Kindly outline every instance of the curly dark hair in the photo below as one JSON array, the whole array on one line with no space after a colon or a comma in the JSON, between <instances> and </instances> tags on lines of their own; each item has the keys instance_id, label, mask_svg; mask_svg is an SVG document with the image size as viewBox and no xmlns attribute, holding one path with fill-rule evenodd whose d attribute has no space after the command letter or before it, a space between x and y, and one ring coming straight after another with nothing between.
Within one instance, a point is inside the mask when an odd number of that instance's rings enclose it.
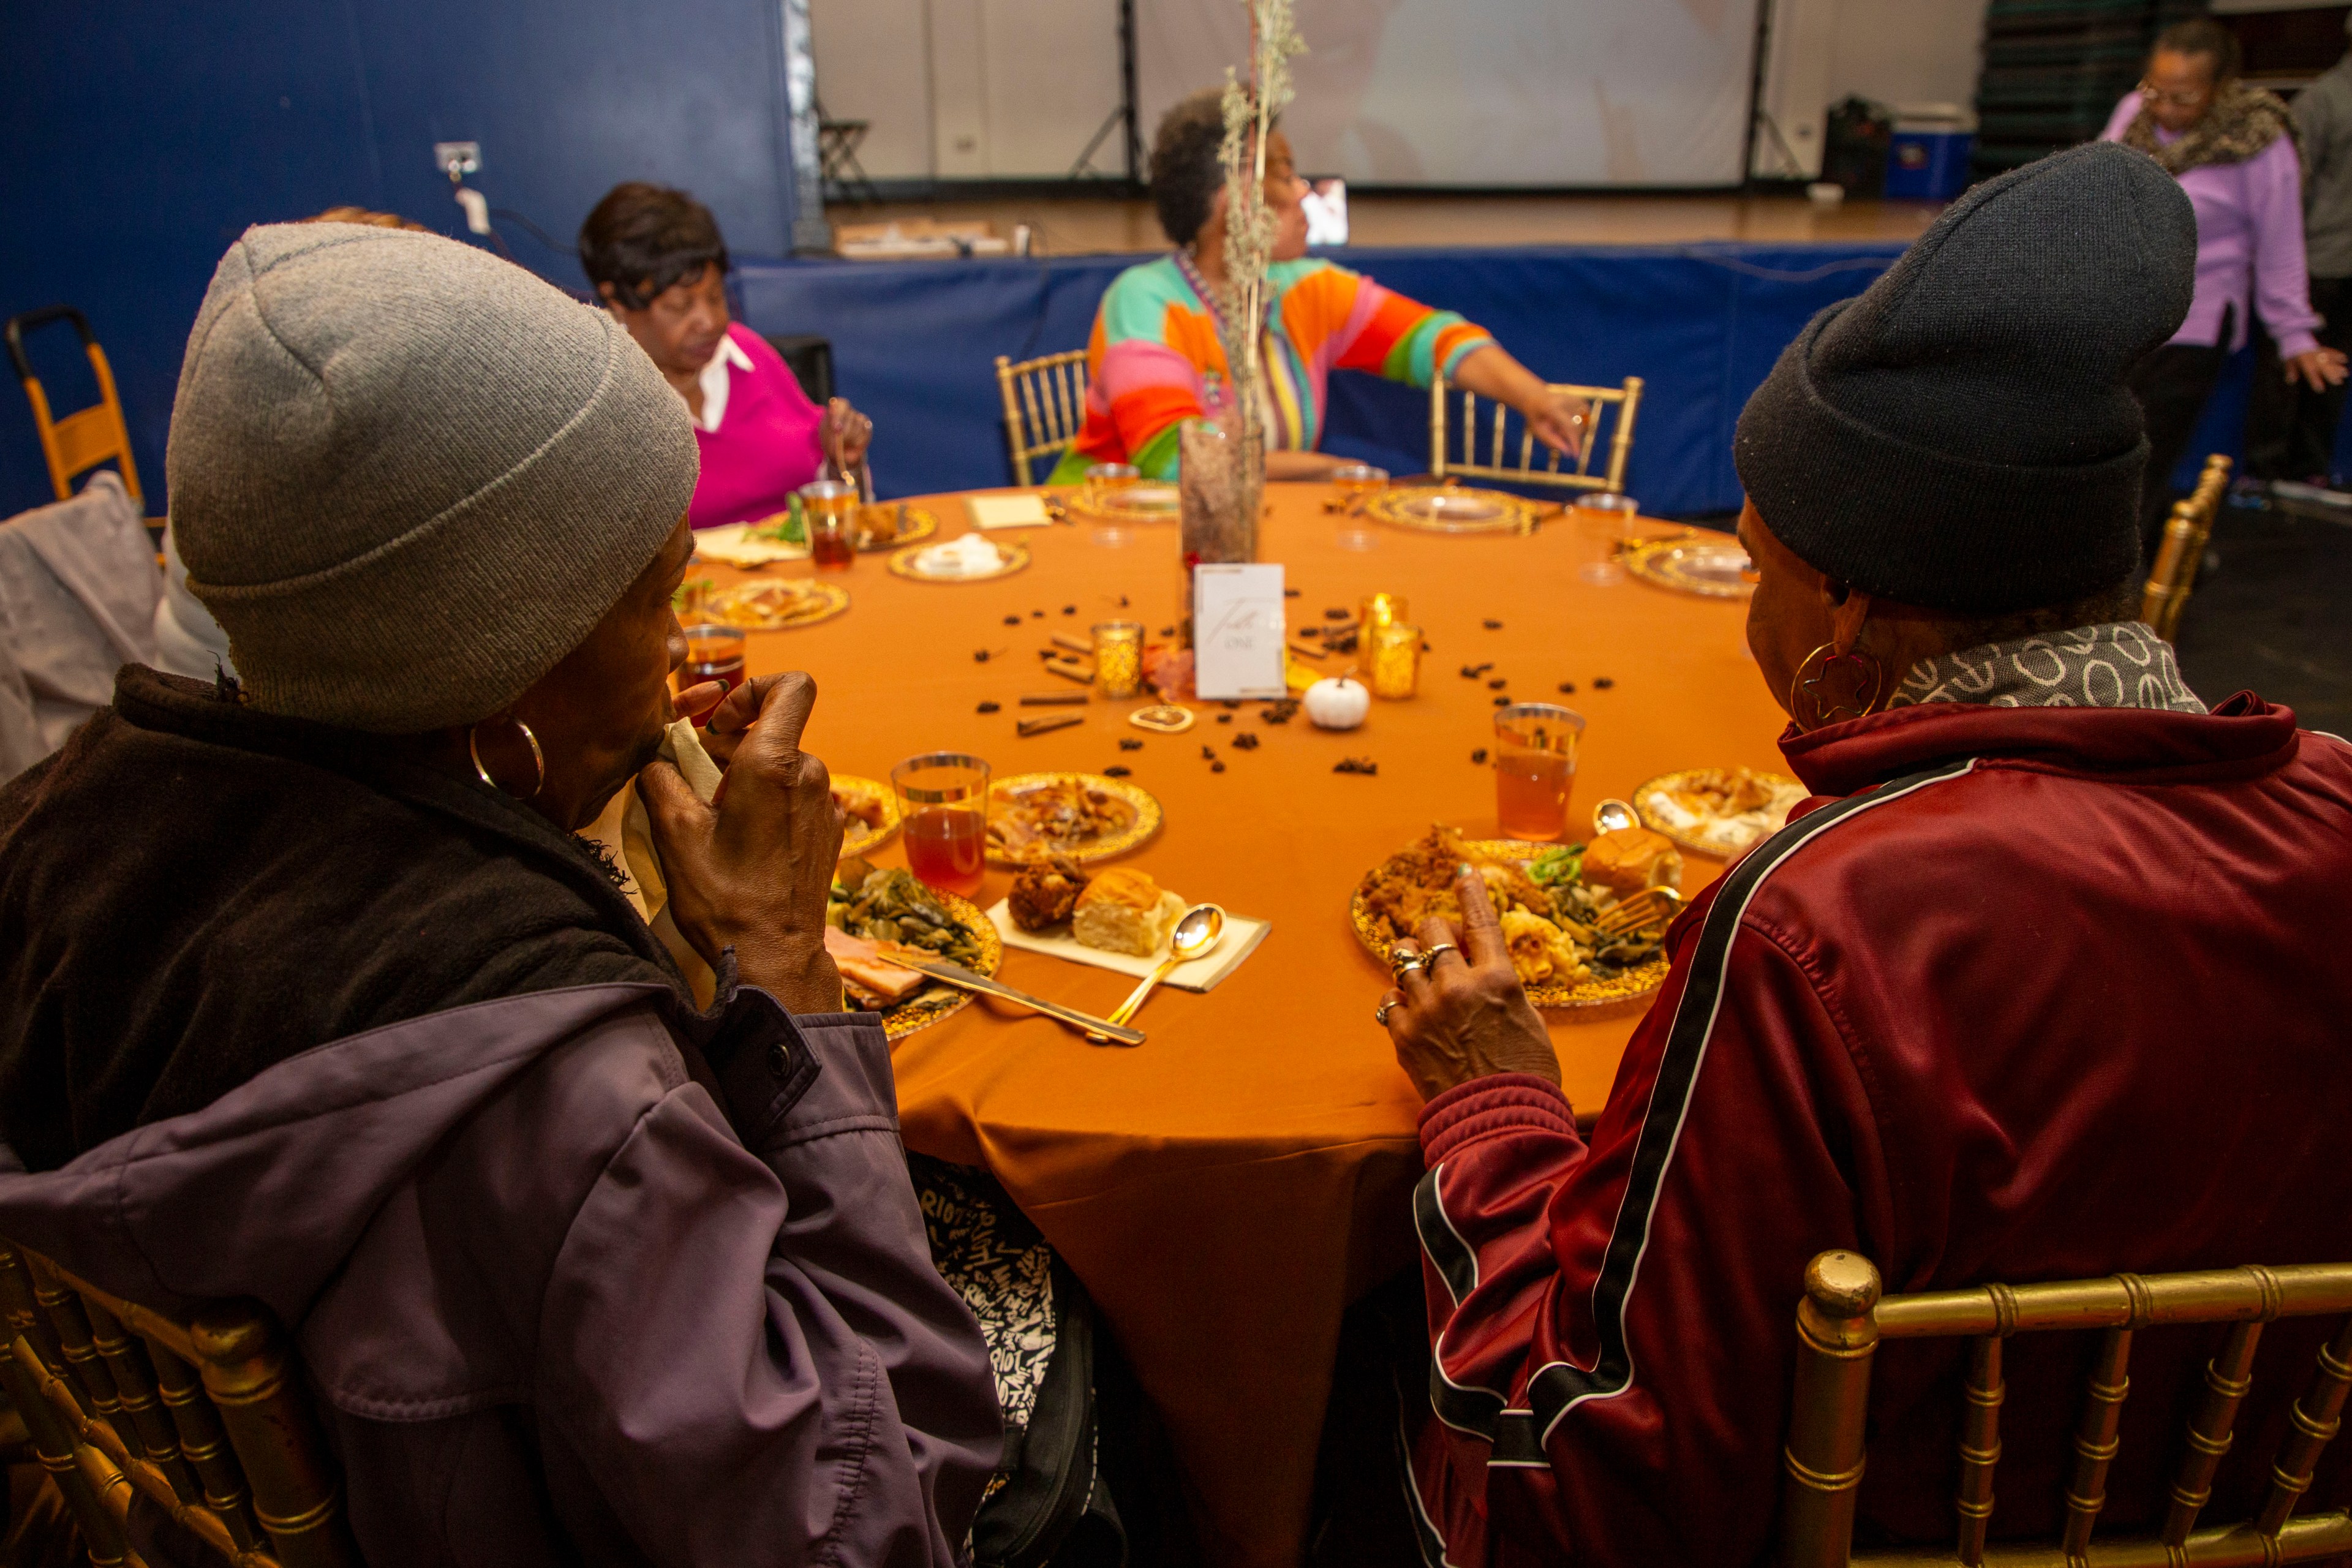
<instances>
[{"instance_id":1,"label":"curly dark hair","mask_svg":"<svg viewBox=\"0 0 2352 1568\"><path fill-rule=\"evenodd\" d=\"M2191 55L2206 55L2212 62L2212 78L2217 86L2234 79L2242 69L2242 51L2238 38L2228 27L2210 16L2199 16L2173 24L2159 34L2150 53L2158 50Z\"/></svg>"},{"instance_id":2,"label":"curly dark hair","mask_svg":"<svg viewBox=\"0 0 2352 1568\"><path fill-rule=\"evenodd\" d=\"M1209 219L1215 196L1224 179L1220 154L1223 137L1223 90L1210 88L1187 96L1167 110L1156 129L1150 162L1150 190L1160 222L1170 241L1181 247L1190 245Z\"/></svg>"},{"instance_id":3,"label":"curly dark hair","mask_svg":"<svg viewBox=\"0 0 2352 1568\"><path fill-rule=\"evenodd\" d=\"M727 249L710 210L685 192L642 182L627 182L614 187L596 205L582 226L577 245L582 265L593 285L612 284L616 300L627 309L643 310L670 287L698 275L714 263L722 274L731 268Z\"/></svg>"}]
</instances>

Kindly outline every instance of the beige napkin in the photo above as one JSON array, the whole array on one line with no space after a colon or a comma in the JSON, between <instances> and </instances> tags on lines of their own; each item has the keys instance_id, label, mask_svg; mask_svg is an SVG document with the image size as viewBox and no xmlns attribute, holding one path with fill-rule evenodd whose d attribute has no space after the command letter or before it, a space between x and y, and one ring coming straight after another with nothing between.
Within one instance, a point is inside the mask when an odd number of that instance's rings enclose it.
<instances>
[{"instance_id":1,"label":"beige napkin","mask_svg":"<svg viewBox=\"0 0 2352 1568\"><path fill-rule=\"evenodd\" d=\"M650 831L649 818L633 779L612 799L602 816L581 835L614 854L629 877L626 896L674 958L700 1005L708 1008L715 994L715 973L684 939L667 908L666 881ZM674 721L666 732L658 755L677 766L688 784L706 805L714 798L722 773L705 749L701 738L689 718Z\"/></svg>"},{"instance_id":2,"label":"beige napkin","mask_svg":"<svg viewBox=\"0 0 2352 1568\"><path fill-rule=\"evenodd\" d=\"M697 557L740 567L752 567L772 562L804 560L811 555L806 545L795 545L778 540L752 537L751 529L767 526L773 519L759 524L732 524L697 531L694 542Z\"/></svg>"}]
</instances>

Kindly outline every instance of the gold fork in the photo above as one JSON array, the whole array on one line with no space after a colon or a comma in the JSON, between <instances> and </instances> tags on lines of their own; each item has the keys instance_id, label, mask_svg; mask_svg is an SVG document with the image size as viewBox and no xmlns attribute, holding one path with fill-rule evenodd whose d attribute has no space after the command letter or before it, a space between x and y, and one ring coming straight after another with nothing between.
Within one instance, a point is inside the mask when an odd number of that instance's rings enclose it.
<instances>
[{"instance_id":1,"label":"gold fork","mask_svg":"<svg viewBox=\"0 0 2352 1568\"><path fill-rule=\"evenodd\" d=\"M1626 939L1654 928L1661 930L1679 912L1683 903L1682 896L1674 888L1652 887L1620 901L1593 922L1591 929L1602 943Z\"/></svg>"}]
</instances>

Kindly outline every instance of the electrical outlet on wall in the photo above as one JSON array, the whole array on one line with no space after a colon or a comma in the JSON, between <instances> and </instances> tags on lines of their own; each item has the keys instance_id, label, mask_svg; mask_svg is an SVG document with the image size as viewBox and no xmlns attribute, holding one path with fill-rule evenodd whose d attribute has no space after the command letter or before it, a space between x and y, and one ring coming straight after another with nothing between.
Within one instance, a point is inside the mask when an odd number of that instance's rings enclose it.
<instances>
[{"instance_id":1,"label":"electrical outlet on wall","mask_svg":"<svg viewBox=\"0 0 2352 1568\"><path fill-rule=\"evenodd\" d=\"M478 141L436 142L433 148L435 166L454 183L467 175L478 174L481 167L481 150Z\"/></svg>"}]
</instances>

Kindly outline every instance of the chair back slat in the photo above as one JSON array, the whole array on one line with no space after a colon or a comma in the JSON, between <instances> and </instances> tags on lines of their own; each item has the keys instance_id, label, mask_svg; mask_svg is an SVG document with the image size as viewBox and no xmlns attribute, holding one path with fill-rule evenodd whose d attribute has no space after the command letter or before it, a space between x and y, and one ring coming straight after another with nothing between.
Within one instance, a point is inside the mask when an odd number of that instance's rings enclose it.
<instances>
[{"instance_id":1,"label":"chair back slat","mask_svg":"<svg viewBox=\"0 0 2352 1568\"><path fill-rule=\"evenodd\" d=\"M0 1373L93 1549L125 1539L131 1493L137 1492L234 1568L358 1568L359 1557L343 1507L341 1480L280 1329L266 1310L252 1302L214 1303L184 1321L109 1295L35 1254L0 1240L0 1308L8 1330Z\"/></svg>"},{"instance_id":2,"label":"chair back slat","mask_svg":"<svg viewBox=\"0 0 2352 1568\"><path fill-rule=\"evenodd\" d=\"M1938 1561L2014 1568L2095 1563L2105 1568L2270 1568L2352 1554L2352 1508L2296 1517L2323 1451L2339 1430L2352 1376L2352 1264L2245 1268L1881 1296L1875 1269L1854 1254L1832 1250L1812 1260L1797 1312L1798 1345L1780 1527L1780 1558L1792 1568L1883 1568ZM1851 1552L1874 1350L1883 1340L1967 1339L1959 1439L1958 1540L1952 1556L1912 1548L1858 1560ZM2093 1331L2100 1334L2074 1438L2074 1462L2063 1491L2061 1539L2037 1543L1990 1541L1994 1474L2000 1457L2006 1341L2021 1332ZM2160 1534L2091 1542L2107 1499L2135 1338L2150 1326L2230 1324L2210 1363L2168 1492ZM2253 1363L2267 1323L2285 1317L2340 1319L2304 1393L2294 1401L2261 1511L2250 1521L2200 1524L2252 1384Z\"/></svg>"},{"instance_id":3,"label":"chair back slat","mask_svg":"<svg viewBox=\"0 0 2352 1568\"><path fill-rule=\"evenodd\" d=\"M1585 399L1592 414L1580 451L1571 458L1538 441L1521 416L1497 401L1482 426L1478 395L1439 374L1432 382L1430 413L1430 473L1437 478L1483 479L1569 489L1593 489L1622 493L1643 382L1633 376L1615 388L1557 383L1548 390ZM1519 426L1515 456L1509 430L1515 420ZM1606 450L1606 467L1595 471L1596 457ZM1452 394L1459 392L1459 415L1452 408Z\"/></svg>"},{"instance_id":4,"label":"chair back slat","mask_svg":"<svg viewBox=\"0 0 2352 1568\"><path fill-rule=\"evenodd\" d=\"M2321 1348L2311 1383L2291 1409L2289 1433L2273 1467L2271 1485L2254 1526L2257 1533L2276 1534L2284 1526L2312 1482L2319 1457L2339 1430L2347 1391L2352 1389L2352 1318L2347 1318L2330 1342Z\"/></svg>"},{"instance_id":5,"label":"chair back slat","mask_svg":"<svg viewBox=\"0 0 2352 1568\"><path fill-rule=\"evenodd\" d=\"M995 359L1013 477L1019 486L1034 483L1032 460L1062 453L1073 444L1083 428L1088 384L1086 350L1076 350L1020 362L1000 355Z\"/></svg>"},{"instance_id":6,"label":"chair back slat","mask_svg":"<svg viewBox=\"0 0 2352 1568\"><path fill-rule=\"evenodd\" d=\"M2076 1458L2073 1479L2066 1490L2062 1550L2070 1559L2086 1554L2095 1523L2105 1502L2105 1480L2118 1449L2121 1410L2128 1393L2127 1366L2136 1331L2125 1328L2105 1330L2087 1383L2084 1412L2074 1442Z\"/></svg>"},{"instance_id":7,"label":"chair back slat","mask_svg":"<svg viewBox=\"0 0 2352 1568\"><path fill-rule=\"evenodd\" d=\"M2000 1454L2000 1418L2007 1390L2002 1371L2004 1339L1997 1333L1974 1337L1970 1342L1969 1366L1963 1390L1965 1402L1959 1447L1960 1478L1955 1502L1959 1518L1958 1557L1971 1568L1981 1563L1988 1528L1994 1505L1994 1476Z\"/></svg>"},{"instance_id":8,"label":"chair back slat","mask_svg":"<svg viewBox=\"0 0 2352 1568\"><path fill-rule=\"evenodd\" d=\"M2167 1545L2183 1544L2211 1495L2214 1475L2232 1444L2237 1413L2252 1385L2252 1363L2264 1324L2259 1320L2232 1325L2219 1353L2206 1364L2204 1394L2188 1429L2186 1452L2169 1491L2169 1502L2159 1537Z\"/></svg>"}]
</instances>

